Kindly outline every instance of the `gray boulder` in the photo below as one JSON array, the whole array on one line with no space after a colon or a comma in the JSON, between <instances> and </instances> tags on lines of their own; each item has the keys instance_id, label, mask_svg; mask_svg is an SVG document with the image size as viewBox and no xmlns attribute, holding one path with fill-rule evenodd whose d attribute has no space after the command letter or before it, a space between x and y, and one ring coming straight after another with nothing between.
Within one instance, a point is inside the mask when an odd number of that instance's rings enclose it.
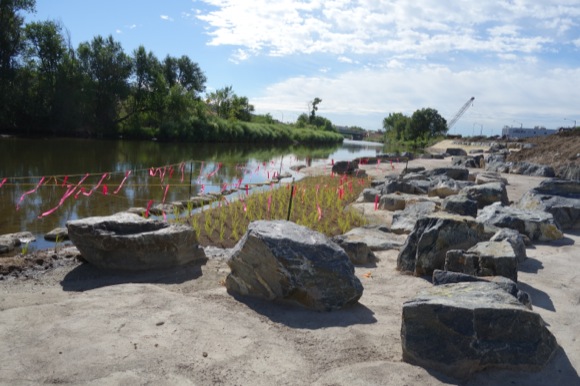
<instances>
[{"instance_id":1,"label":"gray boulder","mask_svg":"<svg viewBox=\"0 0 580 386\"><path fill-rule=\"evenodd\" d=\"M502 177L500 173L497 172L487 171L486 172L478 173L475 178L475 183L476 185L480 185L492 182L499 182L505 185L508 185L508 182L506 178Z\"/></svg>"},{"instance_id":2,"label":"gray boulder","mask_svg":"<svg viewBox=\"0 0 580 386\"><path fill-rule=\"evenodd\" d=\"M373 188L367 188L362 191L363 202L371 203L376 201L375 200L377 196L381 197L381 192L379 189Z\"/></svg>"},{"instance_id":3,"label":"gray boulder","mask_svg":"<svg viewBox=\"0 0 580 386\"><path fill-rule=\"evenodd\" d=\"M462 380L468 379L472 374L488 368L495 368L516 371L537 371L542 369L552 358L558 347L557 341L547 328L540 315L530 310L495 282L468 282L435 286L419 294L416 298L403 303L401 335L404 361L435 370Z\"/></svg>"},{"instance_id":4,"label":"gray boulder","mask_svg":"<svg viewBox=\"0 0 580 386\"><path fill-rule=\"evenodd\" d=\"M501 228L491 237L490 241L502 241L504 240L510 243L513 249L517 259L518 263L524 262L527 258L526 247L526 243L524 239L524 236L517 231L513 229L505 228Z\"/></svg>"},{"instance_id":5,"label":"gray boulder","mask_svg":"<svg viewBox=\"0 0 580 386\"><path fill-rule=\"evenodd\" d=\"M555 221L553 215L547 212L536 210L526 210L513 207L502 206L499 202L488 206L479 211L476 220L481 223L503 228L511 228L528 237L533 241L551 241L563 238L563 235L558 225Z\"/></svg>"},{"instance_id":6,"label":"gray boulder","mask_svg":"<svg viewBox=\"0 0 580 386\"><path fill-rule=\"evenodd\" d=\"M459 193L477 202L478 209L480 209L497 202L501 203L503 205L509 205L509 201L506 188L504 184L497 182L494 182L485 184L469 186L464 188Z\"/></svg>"},{"instance_id":7,"label":"gray boulder","mask_svg":"<svg viewBox=\"0 0 580 386\"><path fill-rule=\"evenodd\" d=\"M354 267L345 251L338 245L322 234L291 222L283 221L257 221L250 224L246 233L233 249L231 257L227 262L231 270L224 283L229 292L245 296L251 296L265 299L290 302L315 310L333 310L357 303L363 292L363 286L354 273Z\"/></svg>"},{"instance_id":8,"label":"gray boulder","mask_svg":"<svg viewBox=\"0 0 580 386\"><path fill-rule=\"evenodd\" d=\"M556 173L557 177L568 180L580 181L580 163L577 162L580 157L580 152L576 156L576 161L561 165L557 168Z\"/></svg>"},{"instance_id":9,"label":"gray boulder","mask_svg":"<svg viewBox=\"0 0 580 386\"><path fill-rule=\"evenodd\" d=\"M428 196L435 196L441 198L446 198L446 197L458 194L463 187L455 180L447 178L439 178L432 183L428 191Z\"/></svg>"},{"instance_id":10,"label":"gray boulder","mask_svg":"<svg viewBox=\"0 0 580 386\"><path fill-rule=\"evenodd\" d=\"M399 253L397 261L397 270L412 273L418 276L429 275L436 269L443 269L447 251L454 249L467 249L485 239L484 226L471 217L454 215L440 212L420 219L416 222L415 226Z\"/></svg>"},{"instance_id":11,"label":"gray boulder","mask_svg":"<svg viewBox=\"0 0 580 386\"><path fill-rule=\"evenodd\" d=\"M473 200L466 196L460 195L454 195L445 198L442 202L441 209L449 213L456 214L464 216L470 216L476 218L478 209L477 206L477 202Z\"/></svg>"},{"instance_id":12,"label":"gray boulder","mask_svg":"<svg viewBox=\"0 0 580 386\"><path fill-rule=\"evenodd\" d=\"M551 213L561 229L580 229L580 181L556 180L545 180L539 186L524 194L516 205L519 209L545 211Z\"/></svg>"},{"instance_id":13,"label":"gray boulder","mask_svg":"<svg viewBox=\"0 0 580 386\"><path fill-rule=\"evenodd\" d=\"M88 262L100 268L134 271L173 267L185 264L198 259L206 259L203 249L198 245L193 228L185 225L172 225L159 221L146 219L134 214L124 212L115 215L103 217L93 217L66 222L69 238Z\"/></svg>"},{"instance_id":14,"label":"gray boulder","mask_svg":"<svg viewBox=\"0 0 580 386\"><path fill-rule=\"evenodd\" d=\"M404 210L395 212L392 217L391 232L398 234L408 234L412 232L418 219L434 213L437 209L436 203L431 201L425 201L423 202L417 202L407 205Z\"/></svg>"},{"instance_id":15,"label":"gray boulder","mask_svg":"<svg viewBox=\"0 0 580 386\"><path fill-rule=\"evenodd\" d=\"M505 173L509 173L510 169L513 164L514 163L508 162L498 161L494 161L492 162L486 163L485 170L490 172Z\"/></svg>"},{"instance_id":16,"label":"gray boulder","mask_svg":"<svg viewBox=\"0 0 580 386\"><path fill-rule=\"evenodd\" d=\"M409 167L407 166L402 172L401 174L403 175L413 173L420 173L426 170L425 167L421 166Z\"/></svg>"},{"instance_id":17,"label":"gray boulder","mask_svg":"<svg viewBox=\"0 0 580 386\"><path fill-rule=\"evenodd\" d=\"M408 205L412 205L419 202L423 202L430 201L430 199L426 197L412 194L396 193L389 193L381 196L379 202L379 209L393 211L400 210L404 210Z\"/></svg>"},{"instance_id":18,"label":"gray boulder","mask_svg":"<svg viewBox=\"0 0 580 386\"><path fill-rule=\"evenodd\" d=\"M333 173L342 175L343 174L348 174L350 175L355 173L358 168L358 163L357 159L352 161L336 161L332 167L332 171Z\"/></svg>"},{"instance_id":19,"label":"gray boulder","mask_svg":"<svg viewBox=\"0 0 580 386\"><path fill-rule=\"evenodd\" d=\"M436 168L423 172L423 174L429 177L445 176L455 180L463 181L467 181L469 178L469 170L464 167L443 167L439 168Z\"/></svg>"},{"instance_id":20,"label":"gray boulder","mask_svg":"<svg viewBox=\"0 0 580 386\"><path fill-rule=\"evenodd\" d=\"M451 284L455 283L470 282L492 282L499 285L503 289L514 297L527 308L531 310L533 309L530 295L526 292L519 289L517 283L503 276L479 277L457 272L438 270L433 271L432 281L433 285Z\"/></svg>"},{"instance_id":21,"label":"gray boulder","mask_svg":"<svg viewBox=\"0 0 580 386\"><path fill-rule=\"evenodd\" d=\"M447 148L445 152L451 156L466 156L467 154L467 153L464 149L460 148Z\"/></svg>"},{"instance_id":22,"label":"gray boulder","mask_svg":"<svg viewBox=\"0 0 580 386\"><path fill-rule=\"evenodd\" d=\"M349 242L358 243L358 242L363 243L372 251L380 251L396 249L400 249L406 240L406 235L398 235L393 233L385 227L381 226L367 226L363 227L355 228L342 235L337 236L332 239L341 245L341 240L345 240Z\"/></svg>"},{"instance_id":23,"label":"gray boulder","mask_svg":"<svg viewBox=\"0 0 580 386\"><path fill-rule=\"evenodd\" d=\"M364 265L373 263L376 261L376 257L367 244L361 241L353 241L337 236L332 239L332 241L336 242L347 254L350 260L353 265Z\"/></svg>"},{"instance_id":24,"label":"gray boulder","mask_svg":"<svg viewBox=\"0 0 580 386\"><path fill-rule=\"evenodd\" d=\"M13 251L17 247L21 246L21 245L36 241L36 240L33 234L29 232L19 232L15 233L0 235L0 254L7 253Z\"/></svg>"},{"instance_id":25,"label":"gray boulder","mask_svg":"<svg viewBox=\"0 0 580 386\"><path fill-rule=\"evenodd\" d=\"M523 175L545 177L555 177L555 171L551 166L535 164L526 162L515 162L510 168L510 173Z\"/></svg>"},{"instance_id":26,"label":"gray boulder","mask_svg":"<svg viewBox=\"0 0 580 386\"><path fill-rule=\"evenodd\" d=\"M493 153L486 156L485 159L486 164L499 162L502 163L506 161L506 158L507 154L503 153Z\"/></svg>"},{"instance_id":27,"label":"gray boulder","mask_svg":"<svg viewBox=\"0 0 580 386\"><path fill-rule=\"evenodd\" d=\"M52 242L68 240L69 239L68 235L68 231L66 227L59 227L52 230L44 235L44 239L48 241L54 241Z\"/></svg>"},{"instance_id":28,"label":"gray boulder","mask_svg":"<svg viewBox=\"0 0 580 386\"><path fill-rule=\"evenodd\" d=\"M513 248L509 242L505 241L495 241L481 242L466 251L458 250L449 250L446 255L444 270L448 271L458 272L476 276L503 276L517 282L517 268L518 262Z\"/></svg>"},{"instance_id":29,"label":"gray boulder","mask_svg":"<svg viewBox=\"0 0 580 386\"><path fill-rule=\"evenodd\" d=\"M393 179L386 182L381 188L381 192L383 195L391 193L396 193L417 194L425 194L426 190L418 188L417 185L407 181L402 181L397 179Z\"/></svg>"}]
</instances>

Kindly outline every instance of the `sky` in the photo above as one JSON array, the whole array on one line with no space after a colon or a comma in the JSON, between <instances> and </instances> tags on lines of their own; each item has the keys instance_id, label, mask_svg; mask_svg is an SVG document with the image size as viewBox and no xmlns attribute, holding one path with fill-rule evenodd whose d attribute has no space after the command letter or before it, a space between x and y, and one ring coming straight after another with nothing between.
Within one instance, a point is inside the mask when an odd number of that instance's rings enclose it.
<instances>
[{"instance_id":1,"label":"sky","mask_svg":"<svg viewBox=\"0 0 580 386\"><path fill-rule=\"evenodd\" d=\"M397 111L409 116L420 108L434 108L449 122L472 96L474 101L449 132L464 135L498 135L504 126L530 128L541 126L551 129L580 125L580 0L448 0L442 1L424 0L186 0L36 0L36 14L25 14L25 21L57 20L68 30L73 48L98 36L113 36L128 55L141 45L161 59L168 55L175 57L185 55L198 64L206 76L208 92L230 85L238 96L246 96L259 114L270 113L275 119L293 123L301 113L308 113L308 101L321 98L317 114L340 126L358 126L370 130L380 130L385 117Z\"/></svg>"}]
</instances>

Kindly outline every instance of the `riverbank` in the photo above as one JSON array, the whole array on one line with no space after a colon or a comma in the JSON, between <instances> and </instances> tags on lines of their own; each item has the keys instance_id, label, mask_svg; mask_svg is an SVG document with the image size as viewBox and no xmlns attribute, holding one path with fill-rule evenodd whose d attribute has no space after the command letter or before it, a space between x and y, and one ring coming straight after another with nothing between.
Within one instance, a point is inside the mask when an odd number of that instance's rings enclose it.
<instances>
[{"instance_id":1,"label":"riverbank","mask_svg":"<svg viewBox=\"0 0 580 386\"><path fill-rule=\"evenodd\" d=\"M403 362L400 336L402 303L432 285L424 279L400 274L395 268L398 251L379 252L377 266L357 267L356 273L365 287L359 305L336 312L319 313L289 306L232 298L220 283L229 271L225 261L228 251L210 248L206 264L146 274L122 275L99 271L86 264L57 267L34 279L0 282L0 307L2 311L0 361L0 383L13 385L47 383L102 384L135 384L152 383L162 385L186 384L319 385L397 385L412 384L433 385L456 384L454 380ZM564 240L547 244L538 244L527 249L528 260L521 265L518 275L520 288L531 295L534 308L546 322L562 349L550 364L540 373L520 373L504 371L485 371L473 377L466 385L515 384L536 385L577 383L580 364L580 261L574 257L580 254L580 234L566 233ZM541 178L504 174L508 181L508 196L512 201L541 182ZM401 171L405 164L362 165L369 176L378 178ZM431 168L449 165L449 160L418 159L408 165ZM373 220L388 224L388 212L375 211L371 204L364 204ZM316 173L316 168L304 171Z\"/></svg>"}]
</instances>

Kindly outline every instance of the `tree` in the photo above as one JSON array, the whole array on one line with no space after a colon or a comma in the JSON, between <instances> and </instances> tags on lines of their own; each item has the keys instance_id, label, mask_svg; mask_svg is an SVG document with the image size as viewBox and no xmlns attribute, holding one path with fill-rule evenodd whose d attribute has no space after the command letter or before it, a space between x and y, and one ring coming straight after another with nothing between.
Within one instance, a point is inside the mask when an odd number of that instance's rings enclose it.
<instances>
[{"instance_id":1,"label":"tree","mask_svg":"<svg viewBox=\"0 0 580 386\"><path fill-rule=\"evenodd\" d=\"M398 112L399 113L390 113L388 117L384 118L383 123L383 127L385 130L385 141L399 141L407 139L408 127L410 123L410 118L406 116L402 113Z\"/></svg>"},{"instance_id":2,"label":"tree","mask_svg":"<svg viewBox=\"0 0 580 386\"><path fill-rule=\"evenodd\" d=\"M197 63L192 62L190 58L185 55L179 58L175 58L168 55L163 62L163 73L170 88L176 84L180 84L185 89L195 95L205 91L205 83L207 79Z\"/></svg>"},{"instance_id":3,"label":"tree","mask_svg":"<svg viewBox=\"0 0 580 386\"><path fill-rule=\"evenodd\" d=\"M16 60L23 48L23 28L24 18L18 13L22 11L34 12L36 4L34 0L0 0L0 125L12 128L15 126L14 107L18 102L15 96L14 91L18 89L14 83L16 75Z\"/></svg>"},{"instance_id":4,"label":"tree","mask_svg":"<svg viewBox=\"0 0 580 386\"><path fill-rule=\"evenodd\" d=\"M112 36L105 38L97 36L89 43L80 43L78 50L79 61L83 72L86 76L86 90L90 105L85 107L90 111L88 123L96 126L107 134L113 134L115 126L121 101L129 95L128 79L131 74L132 66L132 59L124 53L120 44L114 40Z\"/></svg>"},{"instance_id":5,"label":"tree","mask_svg":"<svg viewBox=\"0 0 580 386\"><path fill-rule=\"evenodd\" d=\"M323 101L319 98L317 97L311 102L309 102L309 105L311 109L310 116L309 120L311 124L314 124L314 121L316 117L316 112L318 109L318 104L319 104Z\"/></svg>"},{"instance_id":6,"label":"tree","mask_svg":"<svg viewBox=\"0 0 580 386\"><path fill-rule=\"evenodd\" d=\"M383 119L383 127L385 130L385 139L390 141L413 140L416 142L421 139L425 139L434 137L447 133L447 124L445 119L438 114L437 110L430 108L424 108L415 111L410 118L402 113L390 113L389 116Z\"/></svg>"},{"instance_id":7,"label":"tree","mask_svg":"<svg viewBox=\"0 0 580 386\"><path fill-rule=\"evenodd\" d=\"M251 121L251 114L254 110L254 106L250 104L247 97L241 97L235 94L232 86L228 86L217 90L208 94L206 102L213 112L218 116L225 119L235 119L243 121Z\"/></svg>"},{"instance_id":8,"label":"tree","mask_svg":"<svg viewBox=\"0 0 580 386\"><path fill-rule=\"evenodd\" d=\"M55 115L57 96L57 82L61 79L59 76L67 51L61 25L51 21L29 23L24 29L25 41L23 53L24 62L30 75L28 92L30 96L28 103L34 115L31 119L43 122L45 126L53 126L57 123ZM34 125L39 123L34 121Z\"/></svg>"},{"instance_id":9,"label":"tree","mask_svg":"<svg viewBox=\"0 0 580 386\"><path fill-rule=\"evenodd\" d=\"M409 129L411 138L409 139L414 139L415 141L420 138L432 138L437 136L447 134L447 121L434 109L430 108L423 108L414 112L411 118L411 121Z\"/></svg>"}]
</instances>

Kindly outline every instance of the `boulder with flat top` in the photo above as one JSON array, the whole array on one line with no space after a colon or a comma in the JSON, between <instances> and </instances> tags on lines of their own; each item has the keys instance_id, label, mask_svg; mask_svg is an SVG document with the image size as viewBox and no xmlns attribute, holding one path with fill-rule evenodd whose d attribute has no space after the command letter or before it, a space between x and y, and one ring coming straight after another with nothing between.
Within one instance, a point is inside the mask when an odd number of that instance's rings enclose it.
<instances>
[{"instance_id":1,"label":"boulder with flat top","mask_svg":"<svg viewBox=\"0 0 580 386\"><path fill-rule=\"evenodd\" d=\"M144 218L138 215L125 212L102 217L92 217L66 222L69 238L81 253L82 257L90 263L100 268L133 271L138 271L179 266L200 259L205 259L204 251L199 245L193 228L185 225L173 224Z\"/></svg>"},{"instance_id":2,"label":"boulder with flat top","mask_svg":"<svg viewBox=\"0 0 580 386\"><path fill-rule=\"evenodd\" d=\"M401 337L404 361L437 371L458 379L464 381L477 372L490 368L518 371L539 371L550 362L558 348L558 343L539 314L532 311L499 284L491 282L460 282L462 283L438 285L422 292L413 299L403 303Z\"/></svg>"}]
</instances>

